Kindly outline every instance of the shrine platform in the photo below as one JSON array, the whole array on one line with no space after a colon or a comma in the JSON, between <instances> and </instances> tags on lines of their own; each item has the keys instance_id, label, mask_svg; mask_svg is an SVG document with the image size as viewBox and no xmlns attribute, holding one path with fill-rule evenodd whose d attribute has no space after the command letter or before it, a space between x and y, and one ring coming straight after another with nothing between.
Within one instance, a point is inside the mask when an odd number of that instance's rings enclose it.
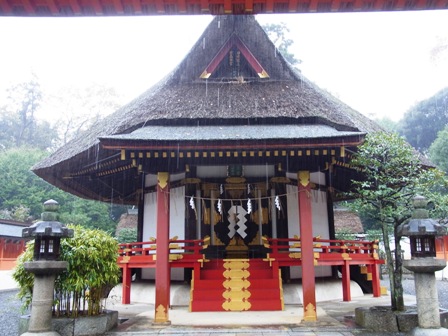
<instances>
[{"instance_id":1,"label":"shrine platform","mask_svg":"<svg viewBox=\"0 0 448 336\"><path fill-rule=\"evenodd\" d=\"M281 336L292 335L331 335L336 336L369 335L373 334L354 323L354 313L356 307L390 306L390 294L375 297L371 294L364 294L356 289L356 284L352 286L353 292L352 301L348 302L341 299L332 299L317 303L317 310L318 322L303 322L303 310L301 305L288 303L296 298L291 297L296 291L301 292L298 284L285 284L285 306L283 311L254 311L217 313L213 312L190 312L184 300L189 300L184 297L187 285L173 283L171 295L173 300L169 315L170 325L153 325L154 313L154 294L155 288L152 283L133 283L131 297L132 304L121 304L121 284L114 288L110 294L107 308L118 311L121 324L106 335L151 335L156 334L179 335L217 335L271 335ZM319 298L330 297L327 292L340 293L340 290L331 290L340 287L330 283L317 284L317 293ZM405 305L415 305L415 296L405 295ZM383 335L381 332L374 335Z\"/></svg>"}]
</instances>

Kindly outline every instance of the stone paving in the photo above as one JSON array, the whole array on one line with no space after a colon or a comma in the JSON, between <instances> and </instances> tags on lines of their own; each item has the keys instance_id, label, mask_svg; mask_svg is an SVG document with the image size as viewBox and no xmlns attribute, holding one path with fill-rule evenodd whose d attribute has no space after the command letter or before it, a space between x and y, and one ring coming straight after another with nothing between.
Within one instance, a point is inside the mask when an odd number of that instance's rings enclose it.
<instances>
[{"instance_id":1,"label":"stone paving","mask_svg":"<svg viewBox=\"0 0 448 336\"><path fill-rule=\"evenodd\" d=\"M106 336L135 336L158 335L170 336L181 335L216 336L250 336L254 335L265 336L355 336L359 335L374 336L392 335L396 336L406 335L402 333L375 333L361 328L354 323L354 308L362 306L390 305L390 297L373 298L371 294L349 302L333 301L318 303L318 322L301 322L302 307L298 305L287 305L284 311L278 312L262 312L212 313L189 313L187 307L174 307L169 312L172 325L160 326L151 325L155 307L150 304L139 304L123 305L116 303L107 308L119 311L119 316L122 322L115 330L108 332ZM11 308L21 305L15 297L16 285L10 277L11 272L0 270L0 336L17 336L18 327L13 323L4 323L3 318L10 322L14 322L19 312L17 308L13 313ZM415 297L411 295L406 295L406 299L409 304L415 304ZM235 320L231 314L238 314L238 326L235 325ZM271 319L284 322L280 325L272 323ZM441 285L448 287L448 282L442 280Z\"/></svg>"}]
</instances>

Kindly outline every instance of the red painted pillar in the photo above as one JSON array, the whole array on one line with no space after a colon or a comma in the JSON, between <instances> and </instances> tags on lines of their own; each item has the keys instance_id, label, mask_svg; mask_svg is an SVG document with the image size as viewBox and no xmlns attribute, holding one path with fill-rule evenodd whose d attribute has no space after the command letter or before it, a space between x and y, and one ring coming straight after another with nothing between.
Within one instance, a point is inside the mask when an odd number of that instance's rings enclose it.
<instances>
[{"instance_id":1,"label":"red painted pillar","mask_svg":"<svg viewBox=\"0 0 448 336\"><path fill-rule=\"evenodd\" d=\"M298 197L299 215L300 227L301 249L302 271L303 306L304 308L304 321L317 321L315 290L315 273L313 239L312 214L311 198L310 171L299 171L298 176Z\"/></svg>"},{"instance_id":2,"label":"red painted pillar","mask_svg":"<svg viewBox=\"0 0 448 336\"><path fill-rule=\"evenodd\" d=\"M154 324L162 324L169 323L170 287L169 245L169 206L170 202L169 191L169 173L159 172L158 174L157 195L157 206L156 251L155 303L155 313Z\"/></svg>"},{"instance_id":3,"label":"red painted pillar","mask_svg":"<svg viewBox=\"0 0 448 336\"><path fill-rule=\"evenodd\" d=\"M122 282L122 304L130 304L131 284L131 270L128 266L128 262L123 265Z\"/></svg>"},{"instance_id":4,"label":"red painted pillar","mask_svg":"<svg viewBox=\"0 0 448 336\"><path fill-rule=\"evenodd\" d=\"M343 301L351 301L351 296L350 277L350 266L348 262L344 260L344 263L342 267L342 277L343 297Z\"/></svg>"},{"instance_id":5,"label":"red painted pillar","mask_svg":"<svg viewBox=\"0 0 448 336\"><path fill-rule=\"evenodd\" d=\"M380 281L379 266L378 264L374 264L372 265L371 266L372 279L373 295L375 297L380 297L381 295L381 286Z\"/></svg>"}]
</instances>

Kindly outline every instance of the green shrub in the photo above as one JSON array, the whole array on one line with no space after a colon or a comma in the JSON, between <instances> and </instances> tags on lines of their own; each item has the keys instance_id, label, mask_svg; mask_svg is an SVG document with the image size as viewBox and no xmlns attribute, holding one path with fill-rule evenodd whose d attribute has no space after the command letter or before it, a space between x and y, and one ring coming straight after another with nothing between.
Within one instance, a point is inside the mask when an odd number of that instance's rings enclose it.
<instances>
[{"instance_id":1,"label":"green shrub","mask_svg":"<svg viewBox=\"0 0 448 336\"><path fill-rule=\"evenodd\" d=\"M137 229L135 228L123 228L118 232L117 237L118 243L129 243L136 242L137 240Z\"/></svg>"},{"instance_id":2,"label":"green shrub","mask_svg":"<svg viewBox=\"0 0 448 336\"><path fill-rule=\"evenodd\" d=\"M120 272L117 262L117 253L118 247L116 239L102 230L90 229L74 225L67 225L74 230L74 238L61 239L61 260L68 261L68 269L57 276L55 283L55 290L53 311L56 316L76 317L80 315L97 315L102 313L104 307L103 303L111 288L118 284ZM27 309L31 305L34 276L25 270L23 263L27 261L32 261L33 257L34 240L28 243L26 251L19 257L17 266L13 273L13 277L19 283L19 297L24 301L23 308Z\"/></svg>"}]
</instances>

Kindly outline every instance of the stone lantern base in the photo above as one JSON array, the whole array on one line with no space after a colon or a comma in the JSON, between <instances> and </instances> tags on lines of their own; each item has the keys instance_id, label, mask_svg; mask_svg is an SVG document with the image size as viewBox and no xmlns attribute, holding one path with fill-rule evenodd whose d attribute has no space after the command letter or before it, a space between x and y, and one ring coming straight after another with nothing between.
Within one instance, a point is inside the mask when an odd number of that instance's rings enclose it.
<instances>
[{"instance_id":1,"label":"stone lantern base","mask_svg":"<svg viewBox=\"0 0 448 336\"><path fill-rule=\"evenodd\" d=\"M21 335L30 336L36 336L37 334L40 336L59 336L59 333L52 330L52 309L54 297L54 286L56 275L61 272L67 269L68 263L65 261L39 260L39 261L24 262L24 268L35 275L32 302L32 308L28 332Z\"/></svg>"}]
</instances>

